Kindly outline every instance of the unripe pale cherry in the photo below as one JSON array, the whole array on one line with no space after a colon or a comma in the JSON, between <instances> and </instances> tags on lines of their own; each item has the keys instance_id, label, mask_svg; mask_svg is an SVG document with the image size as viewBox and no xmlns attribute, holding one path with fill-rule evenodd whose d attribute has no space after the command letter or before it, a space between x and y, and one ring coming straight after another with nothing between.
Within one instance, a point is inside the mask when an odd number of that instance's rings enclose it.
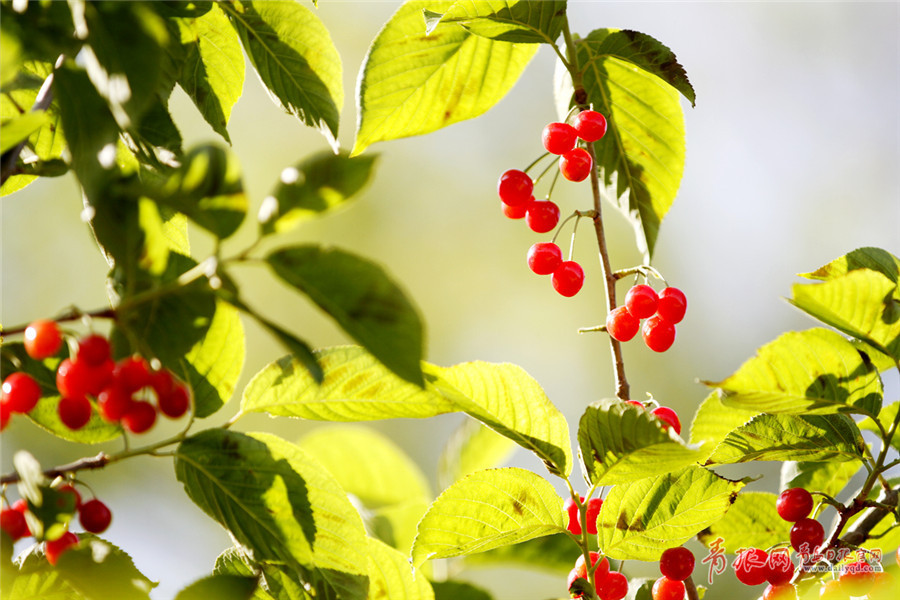
<instances>
[{"instance_id":1,"label":"unripe pale cherry","mask_svg":"<svg viewBox=\"0 0 900 600\"><path fill-rule=\"evenodd\" d=\"M573 126L579 138L587 142L593 142L599 140L605 135L607 128L607 120L601 113L591 110L584 110L577 114L573 120Z\"/></svg>"},{"instance_id":2,"label":"unripe pale cherry","mask_svg":"<svg viewBox=\"0 0 900 600\"><path fill-rule=\"evenodd\" d=\"M874 584L875 576L873 568L864 560L860 560L844 566L843 571L840 577L841 587L843 591L851 596L866 596Z\"/></svg>"},{"instance_id":3,"label":"unripe pale cherry","mask_svg":"<svg viewBox=\"0 0 900 600\"><path fill-rule=\"evenodd\" d=\"M573 149L577 139L577 135L576 131L572 126L565 123L556 122L546 125L542 132L542 142L545 149L552 154L561 155Z\"/></svg>"},{"instance_id":4,"label":"unripe pale cherry","mask_svg":"<svg viewBox=\"0 0 900 600\"><path fill-rule=\"evenodd\" d=\"M659 353L664 352L670 348L674 342L676 334L676 330L674 325L656 315L645 320L642 326L642 336L646 346L652 350Z\"/></svg>"},{"instance_id":5,"label":"unripe pale cherry","mask_svg":"<svg viewBox=\"0 0 900 600\"><path fill-rule=\"evenodd\" d=\"M584 278L584 272L580 265L574 261L563 261L553 273L551 277L551 281L554 288L558 293L565 297L571 297L577 294L583 286Z\"/></svg>"},{"instance_id":6,"label":"unripe pale cherry","mask_svg":"<svg viewBox=\"0 0 900 600\"><path fill-rule=\"evenodd\" d=\"M620 342L625 342L631 340L637 333L640 329L640 321L632 315L624 305L616 308L607 315L606 324L606 329L610 336Z\"/></svg>"},{"instance_id":7,"label":"unripe pale cherry","mask_svg":"<svg viewBox=\"0 0 900 600\"><path fill-rule=\"evenodd\" d=\"M590 154L583 148L578 147L567 152L560 157L559 166L562 175L569 181L578 182L585 180L590 174L593 165L593 161Z\"/></svg>"},{"instance_id":8,"label":"unripe pale cherry","mask_svg":"<svg viewBox=\"0 0 900 600\"><path fill-rule=\"evenodd\" d=\"M658 296L654 289L648 285L640 284L632 287L626 294L624 304L632 315L639 319L647 318L652 316L657 312L658 302Z\"/></svg>"},{"instance_id":9,"label":"unripe pale cherry","mask_svg":"<svg viewBox=\"0 0 900 600\"><path fill-rule=\"evenodd\" d=\"M530 269L535 273L541 275L545 275L552 274L555 270L562 262L562 253L558 245L552 242L539 242L532 245L527 254L527 263Z\"/></svg>"},{"instance_id":10,"label":"unripe pale cherry","mask_svg":"<svg viewBox=\"0 0 900 600\"><path fill-rule=\"evenodd\" d=\"M560 209L556 204L548 200L536 200L529 203L526 212L526 223L532 231L539 233L545 233L554 229L559 221L560 215Z\"/></svg>"},{"instance_id":11,"label":"unripe pale cherry","mask_svg":"<svg viewBox=\"0 0 900 600\"><path fill-rule=\"evenodd\" d=\"M40 319L29 324L24 333L24 347L27 354L32 358L39 360L51 357L59 351L62 345L62 336L57 324L53 321Z\"/></svg>"},{"instance_id":12,"label":"unripe pale cherry","mask_svg":"<svg viewBox=\"0 0 900 600\"><path fill-rule=\"evenodd\" d=\"M786 521L791 522L795 522L808 517L812 511L814 503L811 495L807 490L798 487L788 489L782 492L776 500L776 509L780 517Z\"/></svg>"},{"instance_id":13,"label":"unripe pale cherry","mask_svg":"<svg viewBox=\"0 0 900 600\"><path fill-rule=\"evenodd\" d=\"M682 291L677 288L671 287L666 287L658 294L658 304L656 312L660 317L674 325L682 321L686 312L687 303L686 297Z\"/></svg>"},{"instance_id":14,"label":"unripe pale cherry","mask_svg":"<svg viewBox=\"0 0 900 600\"><path fill-rule=\"evenodd\" d=\"M766 588L763 594L763 600L797 600L797 591L795 586L790 583L783 583L785 584L775 585L769 584Z\"/></svg>"},{"instance_id":15,"label":"unripe pale cherry","mask_svg":"<svg viewBox=\"0 0 900 600\"><path fill-rule=\"evenodd\" d=\"M498 194L502 202L510 206L520 206L526 204L532 196L534 184L530 177L524 172L520 170L512 169L503 173L498 182Z\"/></svg>"}]
</instances>

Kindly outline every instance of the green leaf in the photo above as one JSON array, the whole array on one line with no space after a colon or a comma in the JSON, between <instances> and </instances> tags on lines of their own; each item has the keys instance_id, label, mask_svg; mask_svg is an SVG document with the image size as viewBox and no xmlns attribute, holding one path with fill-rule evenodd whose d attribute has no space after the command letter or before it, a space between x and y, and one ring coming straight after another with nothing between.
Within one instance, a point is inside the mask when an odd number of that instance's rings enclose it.
<instances>
[{"instance_id":1,"label":"green leaf","mask_svg":"<svg viewBox=\"0 0 900 600\"><path fill-rule=\"evenodd\" d=\"M316 352L324 373L323 383L318 387L294 359L284 358L267 366L251 380L244 392L241 408L242 412L267 412L273 415L335 421L355 421L394 418L425 418L456 411L465 412L521 446L537 453L553 472L568 474L572 465L568 426L562 413L554 407L538 384L521 369L513 365L476 362L442 368L425 364L428 382L426 390L402 380L375 361L371 355L358 347L339 347Z\"/></svg>"},{"instance_id":2,"label":"green leaf","mask_svg":"<svg viewBox=\"0 0 900 600\"><path fill-rule=\"evenodd\" d=\"M283 171L278 185L272 194L265 199L259 214L262 235L284 232L303 222L339 207L365 187L370 178L376 157L372 156L350 158L345 155L322 152L309 157L294 167L289 167Z\"/></svg>"},{"instance_id":3,"label":"green leaf","mask_svg":"<svg viewBox=\"0 0 900 600\"><path fill-rule=\"evenodd\" d=\"M691 424L690 441L691 445L700 445L703 449L703 459L708 458L718 444L732 431L745 424L760 412L753 410L746 410L732 406L727 407L721 402L719 392L713 390L701 404L697 411Z\"/></svg>"},{"instance_id":4,"label":"green leaf","mask_svg":"<svg viewBox=\"0 0 900 600\"><path fill-rule=\"evenodd\" d=\"M137 3L120 3L104 4L84 3L83 17L79 18L77 11L73 13L76 31L83 27L87 30L87 43L80 54L80 60L96 90L107 102L110 112L121 129L128 129L139 123L143 114L154 101L158 101L157 86L161 82L163 49L168 42L168 34L164 21L148 7ZM127 53L121 50L128 47Z\"/></svg>"},{"instance_id":5,"label":"green leaf","mask_svg":"<svg viewBox=\"0 0 900 600\"><path fill-rule=\"evenodd\" d=\"M800 274L800 276L809 279L826 281L841 277L855 270L866 269L877 271L883 274L896 284L900 278L900 260L889 252L879 248L869 247L863 247L850 252L809 273Z\"/></svg>"},{"instance_id":6,"label":"green leaf","mask_svg":"<svg viewBox=\"0 0 900 600\"><path fill-rule=\"evenodd\" d=\"M404 553L408 553L416 533L416 525L426 510L432 498L426 478L417 465L391 440L374 430L358 426L337 425L316 429L298 442L298 446L316 459L332 474L344 491L356 498L366 509L363 514L367 527L374 536Z\"/></svg>"},{"instance_id":7,"label":"green leaf","mask_svg":"<svg viewBox=\"0 0 900 600\"><path fill-rule=\"evenodd\" d=\"M882 425L881 429L869 416L859 423L859 429L864 430L871 431L880 437L882 436L882 428L885 432L889 431L900 410L900 402L893 402L882 409L878 415L878 422ZM895 434L891 439L891 445L896 449L900 450L900 435Z\"/></svg>"},{"instance_id":8,"label":"green leaf","mask_svg":"<svg viewBox=\"0 0 900 600\"><path fill-rule=\"evenodd\" d=\"M456 365L448 368L427 368L430 382L440 393L454 402L458 408L524 448L533 452L543 461L550 472L566 478L570 473L572 468L571 445L567 421L562 413L554 406L538 383L520 367L510 364L494 364L476 361Z\"/></svg>"},{"instance_id":9,"label":"green leaf","mask_svg":"<svg viewBox=\"0 0 900 600\"><path fill-rule=\"evenodd\" d=\"M793 295L792 304L819 320L863 341L900 362L900 294L897 283L878 271L867 269L856 269L842 276L812 285L796 284L792 287Z\"/></svg>"},{"instance_id":10,"label":"green leaf","mask_svg":"<svg viewBox=\"0 0 900 600\"><path fill-rule=\"evenodd\" d=\"M214 570L215 575L259 576L259 583L252 597L255 600L310 600L309 590L304 588L304 580L307 576L284 565L254 562L246 556L246 552L240 548L230 548L217 557ZM325 598L332 598L328 595L333 594L333 590L323 589L315 591L323 593Z\"/></svg>"},{"instance_id":11,"label":"green leaf","mask_svg":"<svg viewBox=\"0 0 900 600\"><path fill-rule=\"evenodd\" d=\"M3 122L0 132L2 132L2 142L0 142L0 153L4 153L26 140L35 132L45 125L50 121L50 117L46 111L39 111L27 112L16 118Z\"/></svg>"},{"instance_id":12,"label":"green leaf","mask_svg":"<svg viewBox=\"0 0 900 600\"><path fill-rule=\"evenodd\" d=\"M478 421L466 418L450 437L440 456L438 477L442 487L447 487L465 476L480 470L501 466L512 454L516 446L514 442L508 438L500 435Z\"/></svg>"},{"instance_id":13,"label":"green leaf","mask_svg":"<svg viewBox=\"0 0 900 600\"><path fill-rule=\"evenodd\" d=\"M238 37L218 3L210 2L210 9L199 17L177 19L182 43L186 49L186 54L178 82L197 107L204 119L230 144L230 139L226 127L233 107L242 93L245 74L244 58Z\"/></svg>"},{"instance_id":14,"label":"green leaf","mask_svg":"<svg viewBox=\"0 0 900 600\"><path fill-rule=\"evenodd\" d=\"M724 393L722 401L726 406L771 413L790 414L822 414L845 412L876 416L881 406L882 388L878 374L856 349L839 334L826 329L813 329L801 332L788 332L757 350L757 356L744 363L737 372L721 382L707 384L721 389Z\"/></svg>"},{"instance_id":15,"label":"green leaf","mask_svg":"<svg viewBox=\"0 0 900 600\"><path fill-rule=\"evenodd\" d=\"M237 310L225 302L217 299L214 313L204 337L195 344L185 356L180 371L193 390L195 416L199 418L210 416L221 408L233 394L242 370L245 356L245 339L243 327Z\"/></svg>"},{"instance_id":16,"label":"green leaf","mask_svg":"<svg viewBox=\"0 0 900 600\"><path fill-rule=\"evenodd\" d=\"M336 149L340 108L343 103L342 70L340 58L326 27L312 11L296 2L263 2L242 1L220 5L238 33L246 53L273 100L287 112L297 117L307 125L319 129Z\"/></svg>"},{"instance_id":17,"label":"green leaf","mask_svg":"<svg viewBox=\"0 0 900 600\"><path fill-rule=\"evenodd\" d=\"M810 415L806 416L761 414L727 435L705 464L728 464L755 461L781 461L792 460L815 461L840 461L861 460L865 453L865 444L859 431L852 419L845 415Z\"/></svg>"},{"instance_id":18,"label":"green leaf","mask_svg":"<svg viewBox=\"0 0 900 600\"><path fill-rule=\"evenodd\" d=\"M681 544L720 519L728 511L744 484L722 478L710 471L699 467L690 467L680 471L614 486L603 501L598 520L599 545L609 557L622 560L631 559L656 562L664 550Z\"/></svg>"},{"instance_id":19,"label":"green leaf","mask_svg":"<svg viewBox=\"0 0 900 600\"><path fill-rule=\"evenodd\" d=\"M193 149L183 157L181 166L167 177L165 185L158 193L156 200L185 215L221 239L227 238L237 230L246 215L248 201L243 186L240 166L235 155L227 149L212 145L204 145Z\"/></svg>"},{"instance_id":20,"label":"green leaf","mask_svg":"<svg viewBox=\"0 0 900 600\"><path fill-rule=\"evenodd\" d=\"M426 560L471 554L559 532L565 528L563 516L562 500L548 481L529 471L516 468L505 468L478 472L468 476L448 488L436 499L420 522L411 555L412 564L419 568Z\"/></svg>"},{"instance_id":21,"label":"green leaf","mask_svg":"<svg viewBox=\"0 0 900 600\"><path fill-rule=\"evenodd\" d=\"M330 421L361 421L394 418L426 418L455 411L454 404L440 395L403 380L387 369L361 347L344 346L315 351L315 356L323 371L322 385L315 385L310 375L296 358L284 357L268 365L251 379L244 391L241 406L242 412L266 412L271 415Z\"/></svg>"},{"instance_id":22,"label":"green leaf","mask_svg":"<svg viewBox=\"0 0 900 600\"><path fill-rule=\"evenodd\" d=\"M788 489L796 487L801 487L808 490L818 491L836 498L861 467L861 463L854 461L801 462L793 461L785 461L781 469L781 480L779 489Z\"/></svg>"},{"instance_id":23,"label":"green leaf","mask_svg":"<svg viewBox=\"0 0 900 600\"><path fill-rule=\"evenodd\" d=\"M582 71L587 103L607 117L608 127L605 137L594 144L595 163L599 171L603 195L622 212L635 229L638 246L647 261L652 257L662 220L674 202L683 174L685 158L685 135L684 120L677 89L656 75L674 55L650 37L618 30L604 29L595 31L576 43L577 68ZM557 104L559 114L565 116L575 101L570 75L558 66ZM649 70L636 67L633 61L642 61ZM640 51L646 45L647 52L644 56ZM624 57L618 54L627 51Z\"/></svg>"},{"instance_id":24,"label":"green leaf","mask_svg":"<svg viewBox=\"0 0 900 600\"><path fill-rule=\"evenodd\" d=\"M423 328L418 312L406 295L381 267L367 260L341 250L324 248L314 245L304 245L281 249L268 255L265 260L282 280L305 294L336 321L347 333L364 346L382 363L402 378L419 385L424 383L420 363L423 350Z\"/></svg>"},{"instance_id":25,"label":"green leaf","mask_svg":"<svg viewBox=\"0 0 900 600\"><path fill-rule=\"evenodd\" d=\"M194 582L182 590L176 595L175 600L207 600L211 599L222 600L251 600L258 586L258 577L224 574L218 574L209 576Z\"/></svg>"},{"instance_id":26,"label":"green leaf","mask_svg":"<svg viewBox=\"0 0 900 600\"><path fill-rule=\"evenodd\" d=\"M427 30L429 34L441 23L460 23L471 33L495 40L519 43L540 43L553 44L560 35L566 18L566 2L558 0L539 2L509 0L491 1L464 0L455 2L443 15L425 9Z\"/></svg>"},{"instance_id":27,"label":"green leaf","mask_svg":"<svg viewBox=\"0 0 900 600\"><path fill-rule=\"evenodd\" d=\"M149 591L157 585L140 572L135 566L130 556L122 550L108 542L92 536L85 538L85 534L80 534L81 542L61 555L56 565L56 570L65 581L85 598L91 600L102 600L113 598L120 600L146 600L150 598Z\"/></svg>"},{"instance_id":28,"label":"green leaf","mask_svg":"<svg viewBox=\"0 0 900 600\"><path fill-rule=\"evenodd\" d=\"M679 470L696 463L704 458L702 450L688 446L669 428L663 428L658 420L646 410L614 399L606 399L590 404L580 419L578 435L581 456L590 482L595 485L610 485L627 482Z\"/></svg>"},{"instance_id":29,"label":"green leaf","mask_svg":"<svg viewBox=\"0 0 900 600\"><path fill-rule=\"evenodd\" d=\"M5 90L6 86L16 78L23 62L23 54L21 45L16 36L12 35L5 29L0 32L0 86Z\"/></svg>"},{"instance_id":30,"label":"green leaf","mask_svg":"<svg viewBox=\"0 0 900 600\"><path fill-rule=\"evenodd\" d=\"M479 116L491 108L511 89L538 48L536 44L512 44L475 35L454 23L439 23L428 35L423 17L423 9L438 12L449 9L455 3L446 1L406 1L384 26L370 46L360 73L357 94L358 117L355 143L351 155L358 155L373 143L429 133L458 122Z\"/></svg>"},{"instance_id":31,"label":"green leaf","mask_svg":"<svg viewBox=\"0 0 900 600\"><path fill-rule=\"evenodd\" d=\"M85 597L77 592L45 558L41 545L34 545L16 560L20 568L12 581L5 579L2 583L4 591L3 600L81 600ZM7 584L10 588L7 594Z\"/></svg>"},{"instance_id":32,"label":"green leaf","mask_svg":"<svg viewBox=\"0 0 900 600\"><path fill-rule=\"evenodd\" d=\"M421 573L414 573L410 565L407 555L373 538L367 538L368 568L370 584L368 600L434 600L434 593L428 579Z\"/></svg>"},{"instance_id":33,"label":"green leaf","mask_svg":"<svg viewBox=\"0 0 900 600\"><path fill-rule=\"evenodd\" d=\"M248 435L220 429L211 429L190 437L180 444L176 454L176 477L184 484L186 493L198 506L223 526L260 561L275 561L304 570L343 597L364 600L368 584L365 573L364 530L359 516L337 483L325 469L298 447L270 434L257 433Z\"/></svg>"},{"instance_id":34,"label":"green leaf","mask_svg":"<svg viewBox=\"0 0 900 600\"><path fill-rule=\"evenodd\" d=\"M564 576L573 568L573 556L577 556L578 550L571 537L563 533L559 533L533 539L513 545L502 546L488 551L470 555L466 557L465 564L480 567L497 567L510 566L533 570L539 570Z\"/></svg>"},{"instance_id":35,"label":"green leaf","mask_svg":"<svg viewBox=\"0 0 900 600\"><path fill-rule=\"evenodd\" d=\"M491 595L487 592L467 582L448 580L431 582L436 600L493 600Z\"/></svg>"},{"instance_id":36,"label":"green leaf","mask_svg":"<svg viewBox=\"0 0 900 600\"><path fill-rule=\"evenodd\" d=\"M790 525L779 516L776 510L776 495L768 492L743 492L737 496L736 500L725 516L699 533L698 538L704 545L709 546L718 538L722 539L720 543L727 553L734 553L743 548L753 547L766 549L783 542L788 538Z\"/></svg>"}]
</instances>

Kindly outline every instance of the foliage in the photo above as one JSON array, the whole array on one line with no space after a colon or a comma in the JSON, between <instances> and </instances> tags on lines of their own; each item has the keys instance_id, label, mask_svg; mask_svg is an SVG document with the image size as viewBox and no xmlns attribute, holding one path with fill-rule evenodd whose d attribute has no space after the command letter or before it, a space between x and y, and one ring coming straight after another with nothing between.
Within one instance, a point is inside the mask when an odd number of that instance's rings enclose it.
<instances>
[{"instance_id":1,"label":"foliage","mask_svg":"<svg viewBox=\"0 0 900 600\"><path fill-rule=\"evenodd\" d=\"M358 78L356 140L349 155L337 149L343 66L328 30L314 10L295 2L4 2L0 107L4 196L41 179L71 173L80 185L92 234L108 264L109 307L58 314L56 321L112 319L115 357L142 355L177 374L192 389L192 417L177 436L149 445L95 414L86 427L73 431L60 421L55 371L68 352L41 361L28 356L19 340L3 340L2 371L25 371L41 384L43 399L27 417L53 435L85 445L121 439L123 451L44 471L24 449L3 484L18 483L37 544L12 561L10 539L3 533L3 597L146 598L154 584L137 570L125 551L96 536L86 536L52 568L44 559L42 542L60 537L76 510L62 498L58 485L80 471L143 455L169 455L187 497L229 533L236 545L223 551L210 575L183 589L179 598L486 598L488 594L463 582L434 578L428 560L452 559L455 564L539 564L557 570L595 547L612 559L656 561L663 551L696 537L707 543L721 537L727 550L783 543L770 494L741 491L747 482L730 480L714 470L723 465L752 461L786 461L785 485L811 488L840 515L828 544L870 547L875 534L883 551L896 549L897 487L886 479L888 448L897 444L897 405L885 407L881 374L900 364L900 260L883 249L859 248L802 277L812 282L794 285L791 302L825 327L783 334L719 383L696 413L688 443L643 407L630 405L622 368L617 395L587 405L575 433L536 381L517 365L468 362L444 368L424 361L425 328L414 302L385 268L349 251L307 243L262 250L266 243L353 200L374 174L378 161L364 152L373 144L431 132L485 113L508 93L543 45L560 59L555 88L560 119L588 106L607 115L609 134L588 148L595 160L593 210L576 214L600 223L600 193L630 221L647 262L631 271L648 275L659 229L675 198L686 161L681 96L694 105L695 91L671 50L647 34L600 28L579 37L571 32L564 1L405 1L371 44ZM243 87L245 54L277 106L324 135L336 152L315 154L285 168L252 225L239 164L228 146L215 142L186 150L167 106L171 92L179 84L215 133L229 145L228 120ZM413 462L388 440L360 426L333 425L294 443L268 433L239 433L234 427L246 413L333 422L433 417L455 411L472 418L444 448L441 493L435 497ZM259 266L317 306L358 345L313 350L301 332L290 331L249 306L231 274L238 265ZM242 316L256 320L288 351L254 375L241 393L240 411L220 427L202 427L234 395L245 356ZM584 520L588 499L604 490L595 533L571 534L557 488L567 488ZM546 465L547 474L500 466L514 445L531 452ZM221 243L243 226L256 227L257 239L235 255L223 255ZM211 256L193 257L187 240L189 227L199 227L216 242ZM833 499L861 469L865 480L846 505ZM648 582L633 581L634 597L647 597ZM577 465L585 480L570 480Z\"/></svg>"}]
</instances>

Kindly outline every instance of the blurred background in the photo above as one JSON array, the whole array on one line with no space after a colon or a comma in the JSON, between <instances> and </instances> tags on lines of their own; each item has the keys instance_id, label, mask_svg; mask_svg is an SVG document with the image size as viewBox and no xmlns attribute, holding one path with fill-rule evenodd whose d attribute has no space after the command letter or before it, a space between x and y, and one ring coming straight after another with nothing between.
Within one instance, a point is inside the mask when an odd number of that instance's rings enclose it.
<instances>
[{"instance_id":1,"label":"blurred background","mask_svg":"<svg viewBox=\"0 0 900 600\"><path fill-rule=\"evenodd\" d=\"M643 399L647 393L679 412L686 429L706 390L697 379L718 380L730 374L759 347L787 329L806 329L814 324L785 301L796 273L809 271L859 246L878 246L900 255L900 3L571 2L569 12L573 31L583 35L598 27L638 29L673 48L697 92L697 108L686 105L687 163L679 195L661 230L654 263L670 283L687 292L689 308L673 349L659 356L635 340L624 347L633 398ZM589 227L581 228L575 256L586 268L586 285L578 296L566 300L526 267L525 254L531 243L550 239L502 216L496 194L496 179L507 168L523 168L541 153L540 130L556 118L551 91L555 54L543 47L510 95L484 116L424 137L377 144L368 150L380 156L374 181L348 209L309 224L279 240L283 243L318 241L351 250L382 263L418 304L427 326L427 360L442 366L472 360L517 363L535 377L574 427L586 403L614 395L608 344L603 334L577 334L577 328L600 324L606 318L595 242ZM37 183L2 200L2 323L9 327L57 314L72 303L86 310L105 306L105 265L79 215L82 202L72 177ZM209 573L216 556L231 544L226 534L187 499L174 479L170 460L146 458L127 462L83 477L113 509L114 521L106 537L132 554L138 568L159 584L152 596L171 599L182 586ZM228 125L253 204L250 220L284 168L327 146L324 139L275 107L249 67L243 93ZM351 148L355 124L354 84L368 45L399 2L325 2L316 11L331 31L344 65L345 96L340 141ZM347 338L312 305L271 280L270 274L245 267L239 274L250 302L318 347L348 342ZM426 421L394 421L371 424L405 448L433 481L441 444L462 420L457 414ZM46 467L117 447L79 447L60 443L23 419L15 419L2 437L2 472L10 472L14 450L26 446ZM536 571L482 570L462 574L502 600L564 597L561 577ZM640 263L630 226L608 205L605 210L613 269ZM179 89L171 105L187 145L219 140ZM252 323L246 323L248 349L241 384L283 351ZM318 424L251 416L240 421L240 429L272 431L294 440ZM564 213L591 206L587 184L559 183L554 196ZM749 488L776 491L779 464L755 465L742 472L767 475ZM762 592L737 586L723 574L715 597L752 598ZM508 463L546 473L539 462L521 451ZM229 245L237 251L254 239L250 222ZM237 410L237 397L208 423L220 424ZM211 246L203 233L193 232L195 257ZM630 574L656 576L656 565L629 565ZM895 372L885 380L892 400L898 396ZM178 425L156 428L150 437L170 435Z\"/></svg>"}]
</instances>

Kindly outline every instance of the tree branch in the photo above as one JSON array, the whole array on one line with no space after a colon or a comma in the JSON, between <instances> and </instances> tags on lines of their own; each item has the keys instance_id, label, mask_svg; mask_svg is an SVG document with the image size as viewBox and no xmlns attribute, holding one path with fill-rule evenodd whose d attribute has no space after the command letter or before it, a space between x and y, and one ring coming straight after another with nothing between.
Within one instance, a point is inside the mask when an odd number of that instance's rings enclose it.
<instances>
[{"instance_id":1,"label":"tree branch","mask_svg":"<svg viewBox=\"0 0 900 600\"><path fill-rule=\"evenodd\" d=\"M59 466L52 469L45 470L43 473L46 478L51 480L64 475L77 471L99 469L108 465L110 461L110 456L102 452L95 456L83 458L71 463ZM5 485L14 484L19 482L21 478L18 472L14 472L4 475L0 479L0 484Z\"/></svg>"}]
</instances>

